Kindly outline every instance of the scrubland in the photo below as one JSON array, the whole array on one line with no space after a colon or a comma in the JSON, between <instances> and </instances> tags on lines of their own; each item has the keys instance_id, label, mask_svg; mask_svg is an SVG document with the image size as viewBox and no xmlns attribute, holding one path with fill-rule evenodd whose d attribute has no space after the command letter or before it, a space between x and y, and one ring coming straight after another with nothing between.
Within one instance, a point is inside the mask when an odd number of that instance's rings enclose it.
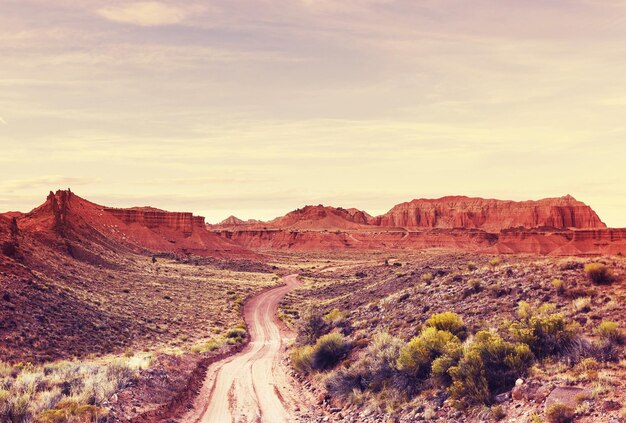
<instances>
[{"instance_id":1,"label":"scrubland","mask_svg":"<svg viewBox=\"0 0 626 423\"><path fill-rule=\"evenodd\" d=\"M280 317L297 331L298 336L290 351L291 363L295 373L306 387L310 384L332 419L347 421L574 421L620 421L626 419L626 360L624 354L626 319L626 262L622 257L556 258L521 256L485 256L432 250L408 255L375 254L354 256L352 265L346 263L346 257L340 257L341 265L310 263L302 273L305 284L286 298L281 305Z\"/></svg>"}]
</instances>

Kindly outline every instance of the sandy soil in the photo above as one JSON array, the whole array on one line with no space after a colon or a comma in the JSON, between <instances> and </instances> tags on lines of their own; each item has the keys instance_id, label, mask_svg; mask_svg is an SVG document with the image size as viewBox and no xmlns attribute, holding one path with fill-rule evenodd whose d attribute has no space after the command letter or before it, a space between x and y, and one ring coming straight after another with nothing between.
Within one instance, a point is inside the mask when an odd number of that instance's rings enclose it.
<instances>
[{"instance_id":1,"label":"sandy soil","mask_svg":"<svg viewBox=\"0 0 626 423\"><path fill-rule=\"evenodd\" d=\"M297 398L300 394L291 385L291 381L281 362L286 340L281 333L276 315L278 304L285 294L300 284L296 275L291 275L284 278L285 285L265 292L257 296L246 304L244 312L251 339L249 344L241 353L214 364L209 369L202 389L194 404L194 408L180 421L184 423L265 422L279 422L296 421L303 417L301 401Z\"/></svg>"}]
</instances>

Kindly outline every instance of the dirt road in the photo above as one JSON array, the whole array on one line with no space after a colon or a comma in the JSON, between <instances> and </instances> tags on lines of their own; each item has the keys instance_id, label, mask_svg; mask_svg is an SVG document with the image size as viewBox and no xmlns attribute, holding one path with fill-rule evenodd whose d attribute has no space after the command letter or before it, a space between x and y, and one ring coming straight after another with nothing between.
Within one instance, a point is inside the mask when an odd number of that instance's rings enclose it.
<instances>
[{"instance_id":1,"label":"dirt road","mask_svg":"<svg viewBox=\"0 0 626 423\"><path fill-rule=\"evenodd\" d=\"M257 296L246 304L244 314L251 340L248 346L240 353L213 365L209 369L201 392L194 404L194 409L181 420L185 423L273 422L271 423L300 421L302 406L298 394L291 386L291 382L280 361L282 348L285 341L281 336L276 315L278 304L284 295L299 284L296 274L284 278L285 286L272 289Z\"/></svg>"}]
</instances>

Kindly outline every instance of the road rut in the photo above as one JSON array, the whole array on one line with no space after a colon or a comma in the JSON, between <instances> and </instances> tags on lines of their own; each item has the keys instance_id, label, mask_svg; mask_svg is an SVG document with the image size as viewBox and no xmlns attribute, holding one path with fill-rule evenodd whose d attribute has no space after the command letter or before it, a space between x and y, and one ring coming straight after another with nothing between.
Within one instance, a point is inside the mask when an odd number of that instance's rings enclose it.
<instances>
[{"instance_id":1,"label":"road rut","mask_svg":"<svg viewBox=\"0 0 626 423\"><path fill-rule=\"evenodd\" d=\"M305 409L299 403L299 397L281 363L281 354L285 341L281 334L276 314L279 302L287 292L300 284L296 275L291 275L284 278L285 285L260 294L245 304L244 313L251 341L242 352L210 366L201 391L194 404L194 408L180 421L187 423L269 422L273 423L288 422L299 420L295 410Z\"/></svg>"}]
</instances>

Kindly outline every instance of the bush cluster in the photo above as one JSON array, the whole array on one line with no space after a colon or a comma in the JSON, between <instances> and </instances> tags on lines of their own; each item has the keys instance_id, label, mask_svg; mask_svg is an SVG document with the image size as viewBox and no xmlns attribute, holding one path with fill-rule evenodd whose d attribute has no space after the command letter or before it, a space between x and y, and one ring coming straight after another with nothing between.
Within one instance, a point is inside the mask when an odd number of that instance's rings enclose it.
<instances>
[{"instance_id":1,"label":"bush cluster","mask_svg":"<svg viewBox=\"0 0 626 423\"><path fill-rule=\"evenodd\" d=\"M457 356L462 348L459 338L449 331L445 330L440 330L433 326L423 328L419 336L412 338L401 350L397 362L397 368L414 379L423 379L429 377L432 372L433 363L440 358L445 357ZM442 373L440 367L444 364L438 362L436 367L438 375Z\"/></svg>"},{"instance_id":2,"label":"bush cluster","mask_svg":"<svg viewBox=\"0 0 626 423\"><path fill-rule=\"evenodd\" d=\"M291 359L293 364L296 369L302 372L308 372L312 370L325 371L337 365L347 354L351 348L350 344L344 336L337 332L333 332L322 336L318 339L314 345L306 345L302 347L294 349L291 355Z\"/></svg>"},{"instance_id":3,"label":"bush cluster","mask_svg":"<svg viewBox=\"0 0 626 423\"><path fill-rule=\"evenodd\" d=\"M460 406L475 404L492 405L494 396L512 389L517 379L526 375L535 360L547 357L561 357L577 363L585 357L591 357L580 362L587 366L599 359L604 361L619 359L626 337L615 322L602 322L596 330L597 342L592 344L582 338L579 324L568 321L562 314L556 313L553 305L546 304L536 307L520 301L515 320L505 324L500 332L481 330L468 338L468 330L461 317L453 312L434 314L424 322L418 335L405 342L386 333L376 334L368 344L361 338L355 345L362 345L354 362L346 359L341 367L336 365L347 356L351 348L350 342L339 333L335 332L319 337L314 343L295 349L291 356L293 367L302 372L335 370L328 373L324 379L328 390L333 395L355 402L361 401L368 392L381 400L393 398L407 400L424 388L440 387L447 389L449 396ZM338 313L333 312L325 318L328 322L336 320Z\"/></svg>"},{"instance_id":4,"label":"bush cluster","mask_svg":"<svg viewBox=\"0 0 626 423\"><path fill-rule=\"evenodd\" d=\"M340 368L326 380L327 389L334 394L342 398L347 398L356 391L361 392L366 391L379 392L393 384L397 373L396 363L405 342L384 332L374 335L360 359L347 368Z\"/></svg>"},{"instance_id":5,"label":"bush cluster","mask_svg":"<svg viewBox=\"0 0 626 423\"><path fill-rule=\"evenodd\" d=\"M319 337L323 335L327 330L327 326L323 318L318 313L310 309L305 311L298 321L297 328L297 337L296 342L300 345L306 345L315 343Z\"/></svg>"},{"instance_id":6,"label":"bush cluster","mask_svg":"<svg viewBox=\"0 0 626 423\"><path fill-rule=\"evenodd\" d=\"M598 285L602 285L611 284L615 279L615 277L607 266L601 263L589 263L584 266L584 271L587 276L594 284Z\"/></svg>"},{"instance_id":7,"label":"bush cluster","mask_svg":"<svg viewBox=\"0 0 626 423\"><path fill-rule=\"evenodd\" d=\"M524 344L516 344L506 341L497 334L487 331L480 331L475 336L472 342L467 345L457 365L450 367L448 371L452 380L452 384L448 390L454 399L471 403L480 403L489 404L493 395L506 391L514 385L516 379L524 375L533 362L533 355L528 346Z\"/></svg>"},{"instance_id":8,"label":"bush cluster","mask_svg":"<svg viewBox=\"0 0 626 423\"><path fill-rule=\"evenodd\" d=\"M136 376L138 370L149 366L149 359L134 356L117 359L107 363L95 363L75 361L64 361L38 366L20 364L12 366L0 362L0 421L16 423L34 421L45 423L73 421L80 422L84 421L99 422L106 418L107 411L104 407L113 394L127 386Z\"/></svg>"},{"instance_id":9,"label":"bush cluster","mask_svg":"<svg viewBox=\"0 0 626 423\"><path fill-rule=\"evenodd\" d=\"M455 313L451 312L446 312L432 315L424 324L425 327L433 327L441 331L447 331L454 335L461 340L464 340L467 336L467 329L461 317Z\"/></svg>"},{"instance_id":10,"label":"bush cluster","mask_svg":"<svg viewBox=\"0 0 626 423\"><path fill-rule=\"evenodd\" d=\"M538 358L542 358L553 355L560 356L568 356L575 358L581 354L582 340L580 333L580 327L576 323L568 322L562 314L554 313L554 306L550 304L544 304L536 309L526 302L520 302L518 306L517 320L510 324L509 331L513 339L529 346L534 355Z\"/></svg>"}]
</instances>

